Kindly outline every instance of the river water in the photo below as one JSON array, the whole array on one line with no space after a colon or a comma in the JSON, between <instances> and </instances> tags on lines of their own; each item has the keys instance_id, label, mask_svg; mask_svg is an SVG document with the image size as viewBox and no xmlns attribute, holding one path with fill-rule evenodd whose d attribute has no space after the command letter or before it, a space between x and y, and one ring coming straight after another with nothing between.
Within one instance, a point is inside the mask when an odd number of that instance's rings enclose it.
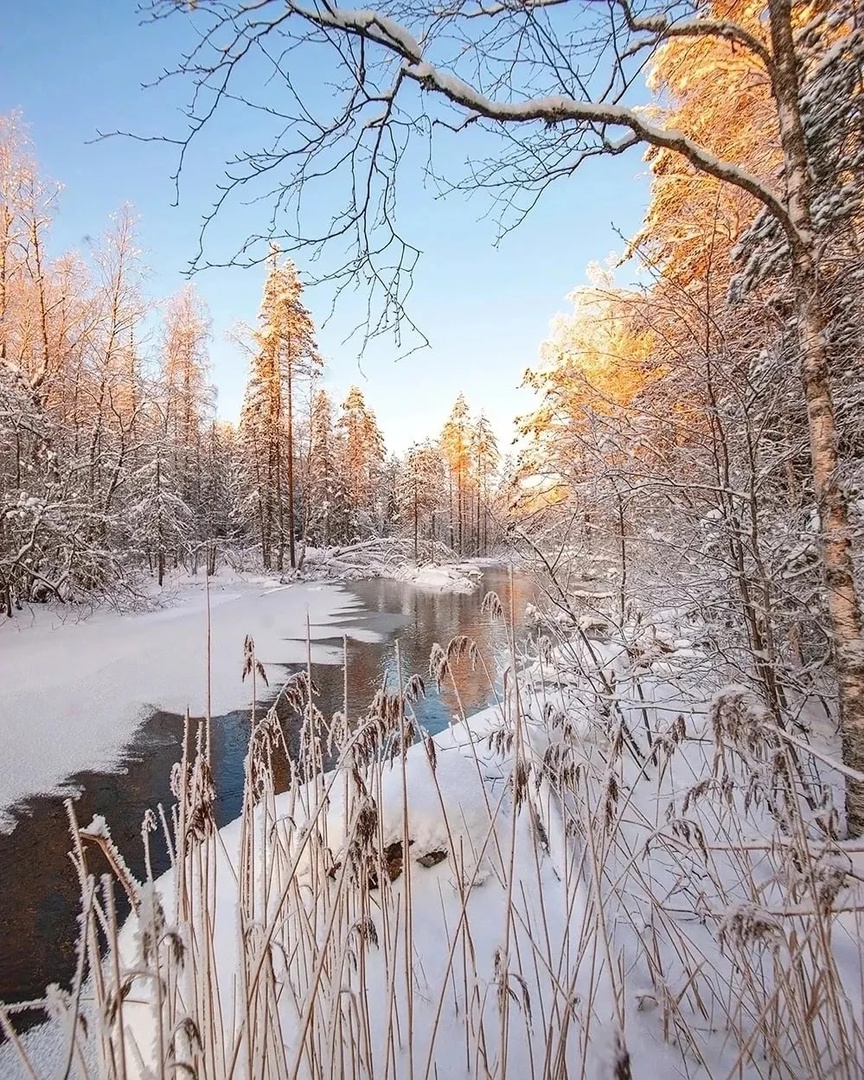
<instances>
[{"instance_id":1,"label":"river water","mask_svg":"<svg viewBox=\"0 0 864 1080\"><path fill-rule=\"evenodd\" d=\"M395 688L398 649L403 679L417 672L426 681L427 695L413 707L421 723L432 733L443 729L459 708L451 687L444 687L440 694L428 676L429 653L436 642L445 647L452 638L463 634L477 643L485 666L455 665L461 705L468 714L495 700L494 672L508 663L508 624L512 614L517 639L523 637L525 606L534 601L534 586L526 576L491 567L485 571L480 589L469 595L425 592L400 582L383 579L354 582L345 588L360 604L334 626L334 654L343 647L342 629L362 628L373 641L348 640L348 712L352 718L362 716L375 692L385 678ZM68 984L74 972L78 891L69 857L70 842L63 796L39 796L21 806L13 833L0 836L0 1001L11 1002L39 999L50 982ZM105 816L114 839L136 876L144 876L140 828L145 810L172 803L168 782L172 765L179 759L183 727L182 717L159 712L144 722L126 751L123 768L115 773L82 772L68 781L78 793L74 807L80 824L87 824L95 813ZM240 814L243 766L250 730L250 712L238 711L213 719L212 757L217 789L217 823L221 826ZM341 662L311 668L318 707L327 718L343 707L344 680ZM486 592L498 592L506 620L494 619L481 609ZM154 873L167 869L169 858L154 843ZM290 747L298 734L288 724L286 735ZM93 857L94 873L107 871Z\"/></svg>"}]
</instances>

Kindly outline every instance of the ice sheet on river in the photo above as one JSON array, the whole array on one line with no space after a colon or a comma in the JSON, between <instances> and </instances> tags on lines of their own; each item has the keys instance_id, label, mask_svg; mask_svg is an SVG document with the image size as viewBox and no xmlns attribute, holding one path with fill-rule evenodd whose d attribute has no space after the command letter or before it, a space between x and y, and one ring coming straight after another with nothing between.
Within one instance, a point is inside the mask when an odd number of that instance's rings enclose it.
<instances>
[{"instance_id":1,"label":"ice sheet on river","mask_svg":"<svg viewBox=\"0 0 864 1080\"><path fill-rule=\"evenodd\" d=\"M116 765L121 752L143 718L156 709L201 716L205 708L207 680L206 599L203 584L183 589L172 607L144 613L99 612L84 620L70 610L35 609L0 623L0 829L11 827L10 808L28 796L57 790L68 776L85 769L105 769ZM211 583L211 709L214 716L251 704L251 683L241 683L244 638L253 636L258 658L265 664L303 663L306 658L306 626L309 621L315 662L341 662L341 650L321 640L344 632L333 625L359 603L336 584L318 583L279 584L235 580L222 584L217 576ZM348 635L368 639L371 631L347 627Z\"/></svg>"}]
</instances>

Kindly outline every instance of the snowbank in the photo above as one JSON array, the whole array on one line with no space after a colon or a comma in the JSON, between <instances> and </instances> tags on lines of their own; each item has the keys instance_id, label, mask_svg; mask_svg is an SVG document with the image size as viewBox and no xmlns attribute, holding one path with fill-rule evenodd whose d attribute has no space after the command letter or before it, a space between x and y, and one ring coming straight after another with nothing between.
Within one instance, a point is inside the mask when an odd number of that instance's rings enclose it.
<instances>
[{"instance_id":1,"label":"snowbank","mask_svg":"<svg viewBox=\"0 0 864 1080\"><path fill-rule=\"evenodd\" d=\"M507 1042L511 1076L527 1076L550 1036L546 1025L526 1025L525 1009L537 1010L557 1032L563 1056L578 1054L578 1029L554 1004L561 988L556 968L566 954L569 923L581 924L583 914L572 866L559 878L562 861L537 860L535 835L528 815L513 813L513 746L494 741L507 728L498 710L490 709L408 750L405 757L361 773L378 810L372 847L386 851L393 880L350 884L348 869L356 865L365 793L355 790L349 769L334 773L275 799L272 816L259 807L255 841L257 898L247 901L256 913L256 934L271 934L280 1024L290 1076L310 1077L305 1047L323 1035L314 1075L339 1076L340 1055L363 1055L368 1076L470 1075L483 1053L482 1041L466 1045L466 1024L482 1028L491 1046ZM237 987L248 984L238 931L238 880L242 880L243 823L237 821L224 828L212 850L217 858L214 957L227 1046L237 1046L245 1039ZM124 1012L130 1080L147 1077L157 1032L147 976L135 979ZM355 1000L360 993L365 1011L363 1048L340 1048L338 1040L353 1037L341 1028L342 1004ZM133 918L122 933L124 970L142 972L147 938ZM166 911L173 909L174 874L170 871L156 884ZM509 982L514 990L512 1019L502 1021L499 987ZM395 1017L412 1018L400 1035L395 1064L388 1068ZM313 994L310 972L318 960L321 984ZM293 866L293 882L266 893ZM324 849L309 839L313 836L326 838ZM318 926L313 942L303 931ZM335 1046L326 1032L339 1032Z\"/></svg>"},{"instance_id":2,"label":"snowbank","mask_svg":"<svg viewBox=\"0 0 864 1080\"><path fill-rule=\"evenodd\" d=\"M374 577L385 577L404 582L418 588L433 592L471 593L477 588L484 568L501 564L497 559L473 559L469 562L454 563L445 561L453 556L453 552L441 547L439 562L418 565L412 560L413 545L403 538L375 538L347 546L321 549L306 548L302 575L311 579L348 581Z\"/></svg>"},{"instance_id":3,"label":"snowbank","mask_svg":"<svg viewBox=\"0 0 864 1080\"><path fill-rule=\"evenodd\" d=\"M206 595L200 578L196 584L173 583L173 606L145 613L98 612L85 619L70 609L38 609L0 621L0 726L3 751L0 755L0 829L12 825L8 810L28 796L56 791L75 772L85 769L110 769L142 720L155 709L203 716L206 705L207 671ZM300 583L282 587L271 578L245 579L234 574L211 579L211 711L214 716L251 705L251 684L241 682L243 643L247 633L254 638L257 656L266 666L305 661L307 619L313 642L332 635L332 625L344 613L358 607L358 602L337 585ZM312 649L315 662L341 662L341 650L318 643ZM348 628L349 636L373 641L369 630Z\"/></svg>"},{"instance_id":4,"label":"snowbank","mask_svg":"<svg viewBox=\"0 0 864 1080\"><path fill-rule=\"evenodd\" d=\"M475 591L479 586L483 571L475 565L463 564L425 565L421 566L405 565L387 575L397 580L405 582L419 589L434 592L448 592L469 594Z\"/></svg>"}]
</instances>

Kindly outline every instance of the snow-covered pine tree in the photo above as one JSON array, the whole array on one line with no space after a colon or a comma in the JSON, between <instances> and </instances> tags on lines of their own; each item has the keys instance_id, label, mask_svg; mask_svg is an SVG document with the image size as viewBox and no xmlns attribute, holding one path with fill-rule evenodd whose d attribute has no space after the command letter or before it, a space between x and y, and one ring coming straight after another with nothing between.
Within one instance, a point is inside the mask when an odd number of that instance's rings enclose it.
<instances>
[{"instance_id":1,"label":"snow-covered pine tree","mask_svg":"<svg viewBox=\"0 0 864 1080\"><path fill-rule=\"evenodd\" d=\"M151 569L155 571L158 585L162 586L166 570L167 556L189 543L193 521L193 513L180 494L181 480L175 472L175 460L171 445L166 436L168 417L163 405L155 400L148 410L148 425L150 434L142 454L142 460L132 479L131 485L136 496L126 512L133 545L149 560Z\"/></svg>"},{"instance_id":2,"label":"snow-covered pine tree","mask_svg":"<svg viewBox=\"0 0 864 1080\"><path fill-rule=\"evenodd\" d=\"M311 376L323 366L315 341L315 328L310 314L301 301L302 287L293 262L280 265L278 248L274 247L271 253L260 314L260 326L254 333L255 349L241 417L240 444L251 489L250 498L254 500L258 534L264 566L283 569L285 545L287 541L290 567L296 567L294 412L297 380Z\"/></svg>"},{"instance_id":3,"label":"snow-covered pine tree","mask_svg":"<svg viewBox=\"0 0 864 1080\"><path fill-rule=\"evenodd\" d=\"M344 486L347 521L349 539L359 536L374 535L378 528L379 510L379 483L385 459L384 442L373 411L367 407L363 394L358 387L352 386L342 406L337 426L337 451L338 473Z\"/></svg>"},{"instance_id":4,"label":"snow-covered pine tree","mask_svg":"<svg viewBox=\"0 0 864 1080\"><path fill-rule=\"evenodd\" d=\"M428 439L409 448L402 461L398 472L396 490L396 514L403 531L412 536L415 561L419 561L428 540L430 557L434 559L435 527L435 513L446 512L447 498L446 466L439 447Z\"/></svg>"},{"instance_id":5,"label":"snow-covered pine tree","mask_svg":"<svg viewBox=\"0 0 864 1080\"><path fill-rule=\"evenodd\" d=\"M476 505L476 516L474 524L475 539L474 548L475 554L486 555L489 548L489 529L492 495L497 487L496 474L500 459L497 441L493 430L485 414L481 413L472 426L471 435L471 455L474 478Z\"/></svg>"},{"instance_id":6,"label":"snow-covered pine tree","mask_svg":"<svg viewBox=\"0 0 864 1080\"><path fill-rule=\"evenodd\" d=\"M338 470L338 451L333 421L333 404L327 391L319 388L314 392L310 406L309 461L307 490L306 530L310 543L326 547L345 537L345 492Z\"/></svg>"},{"instance_id":7,"label":"snow-covered pine tree","mask_svg":"<svg viewBox=\"0 0 864 1080\"><path fill-rule=\"evenodd\" d=\"M465 554L466 524L466 509L471 463L471 428L469 410L464 395L460 393L442 430L439 440L443 454L448 466L450 500L449 544L461 554Z\"/></svg>"},{"instance_id":8,"label":"snow-covered pine tree","mask_svg":"<svg viewBox=\"0 0 864 1080\"><path fill-rule=\"evenodd\" d=\"M205 544L207 572L212 575L216 570L217 554L220 543L233 541L237 533L237 523L234 510L236 447L236 434L232 424L211 420L207 427L203 441L201 481L201 503L196 515L196 532Z\"/></svg>"}]
</instances>

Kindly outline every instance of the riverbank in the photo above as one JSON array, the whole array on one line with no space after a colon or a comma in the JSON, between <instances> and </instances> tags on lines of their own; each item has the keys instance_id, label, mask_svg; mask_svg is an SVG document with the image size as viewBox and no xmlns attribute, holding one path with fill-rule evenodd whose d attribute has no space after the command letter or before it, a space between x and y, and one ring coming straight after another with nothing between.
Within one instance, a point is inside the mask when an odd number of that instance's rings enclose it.
<instances>
[{"instance_id":1,"label":"riverbank","mask_svg":"<svg viewBox=\"0 0 864 1080\"><path fill-rule=\"evenodd\" d=\"M343 709L346 684L342 663L348 657L348 714L362 718L385 677L393 685L399 669L426 677L433 645L466 635L476 644L480 665L457 661L458 697L448 680L439 690L427 677L426 695L413 706L426 730L440 731L460 709L473 713L495 696L488 672L496 672L498 655L508 650L508 634L482 610L482 598L488 588L497 590L518 619L535 598L529 579L487 566L482 587L469 593L429 591L389 578L375 577L338 585L340 610L315 630L312 664L315 706L328 717ZM0 1002L40 998L49 982L67 986L74 975L74 954L77 932L78 888L67 855L70 845L67 815L60 795L33 794L10 810L14 830L0 832L0 909L7 911L0 941ZM104 768L86 768L63 777L63 790L75 796L75 810L83 821L96 814L104 816L134 875L146 876L139 829L145 812L174 803L169 781L182 747L183 716L162 711L148 714L129 740L119 744ZM240 682L240 662L232 664L244 707L212 714L211 767L216 788L213 814L220 827L239 815L242 808L243 769L251 728L251 681ZM278 638L264 655L271 687L258 683L259 718L288 675L306 664L296 653L297 642ZM282 730L295 757L300 723L290 709L280 709ZM156 873L168 866L162 845L155 846L151 862ZM29 863L33 850L40 850L39 862L23 877L17 869ZM161 692L157 682L150 688L155 700ZM115 730L119 741L123 736L122 722ZM280 662L292 656L302 664ZM294 587L278 586L283 596ZM342 633L349 635L343 654ZM243 660L241 639L237 659Z\"/></svg>"},{"instance_id":2,"label":"riverbank","mask_svg":"<svg viewBox=\"0 0 864 1080\"><path fill-rule=\"evenodd\" d=\"M3 718L3 753L0 757L0 832L14 825L9 810L30 796L60 791L68 777L81 770L107 771L120 764L121 751L145 717L158 710L203 716L208 706L213 716L251 705L251 684L241 681L243 641L250 634L264 668L306 662L307 625L315 662L341 662L341 649L331 640L334 626L357 606L343 582L371 577L399 577L419 586L434 580L434 590L469 592L476 588L480 572L470 566L418 568L404 559L384 563L372 547L364 560L354 551L352 573L345 578L346 556L310 562L311 579L243 572L224 567L208 581L202 575L170 574L161 590L151 583L140 591L143 610L121 611L61 605L29 605L12 619L0 619L0 714ZM348 625L347 635L361 641L368 631Z\"/></svg>"},{"instance_id":3,"label":"riverbank","mask_svg":"<svg viewBox=\"0 0 864 1080\"><path fill-rule=\"evenodd\" d=\"M205 825L180 832L173 865L189 868L185 876L166 875L153 890L126 880L139 914L119 941L120 971L107 976L103 1003L117 1000L114 978L130 990L104 1033L137 1077L145 1063L178 1058L199 1076L240 1077L257 1061L270 1077L351 1075L520 1077L657 1075L698 1077L839 1076L854 1080L864 1054L862 965L864 855L835 830L839 775L778 730L750 689L723 684L696 622L671 609L620 626L593 613L563 621L538 612L532 655L506 678L498 704L435 735L416 739L412 715L416 684L383 693L359 725L335 725L336 770L278 795L267 738L253 744L244 814L219 834L206 826L210 797L191 766L180 796L181 815ZM433 655L433 677L446 683L471 646L456 640ZM205 1040L165 1041L177 1030L206 1031ZM506 627L507 609L490 600L486 610ZM147 930L165 917L170 935ZM153 986L168 988L159 1006Z\"/></svg>"},{"instance_id":4,"label":"riverbank","mask_svg":"<svg viewBox=\"0 0 864 1080\"><path fill-rule=\"evenodd\" d=\"M102 610L90 613L64 608L34 607L0 623L0 715L3 719L3 753L0 757L0 828L10 825L7 809L29 796L59 790L68 776L80 770L108 770L117 765L120 751L146 716L158 710L204 715L208 705L213 715L250 705L252 686L241 679L245 635L254 637L257 655L265 666L305 660L307 621L316 658L334 654L334 646L325 644L335 620L350 610L354 602L338 585L299 582L286 588L271 579L215 576L209 583L209 631L207 591L203 583L172 582L160 598L165 605L149 611L124 613Z\"/></svg>"}]
</instances>

